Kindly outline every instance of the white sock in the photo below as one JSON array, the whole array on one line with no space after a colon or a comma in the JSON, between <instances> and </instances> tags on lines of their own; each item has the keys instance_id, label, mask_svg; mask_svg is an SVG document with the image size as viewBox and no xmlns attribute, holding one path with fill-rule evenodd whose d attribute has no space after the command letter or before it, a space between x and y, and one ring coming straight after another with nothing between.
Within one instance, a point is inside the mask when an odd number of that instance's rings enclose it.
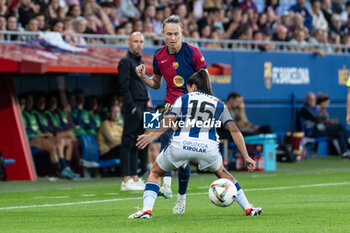
<instances>
[{"instance_id":1,"label":"white sock","mask_svg":"<svg viewBox=\"0 0 350 233\"><path fill-rule=\"evenodd\" d=\"M249 208L251 208L251 206L248 201L242 189L237 181L236 180L235 185L237 189L237 195L236 200L243 210L244 211Z\"/></svg>"},{"instance_id":2,"label":"white sock","mask_svg":"<svg viewBox=\"0 0 350 233\"><path fill-rule=\"evenodd\" d=\"M148 210L152 210L156 199L159 191L159 185L151 182L147 182L146 185L146 187L143 196L143 211Z\"/></svg>"},{"instance_id":3,"label":"white sock","mask_svg":"<svg viewBox=\"0 0 350 233\"><path fill-rule=\"evenodd\" d=\"M150 171L153 165L153 163L148 163L146 167L148 171L149 170Z\"/></svg>"},{"instance_id":4,"label":"white sock","mask_svg":"<svg viewBox=\"0 0 350 233\"><path fill-rule=\"evenodd\" d=\"M186 194L181 195L181 194L178 193L178 197L179 201L181 199L186 199Z\"/></svg>"},{"instance_id":5,"label":"white sock","mask_svg":"<svg viewBox=\"0 0 350 233\"><path fill-rule=\"evenodd\" d=\"M171 185L172 177L168 176L164 176L163 178L163 182L165 186L166 185L170 187L171 187Z\"/></svg>"},{"instance_id":6,"label":"white sock","mask_svg":"<svg viewBox=\"0 0 350 233\"><path fill-rule=\"evenodd\" d=\"M242 189L241 189L237 192L237 196L236 200L241 207L244 211L249 208L251 207Z\"/></svg>"}]
</instances>

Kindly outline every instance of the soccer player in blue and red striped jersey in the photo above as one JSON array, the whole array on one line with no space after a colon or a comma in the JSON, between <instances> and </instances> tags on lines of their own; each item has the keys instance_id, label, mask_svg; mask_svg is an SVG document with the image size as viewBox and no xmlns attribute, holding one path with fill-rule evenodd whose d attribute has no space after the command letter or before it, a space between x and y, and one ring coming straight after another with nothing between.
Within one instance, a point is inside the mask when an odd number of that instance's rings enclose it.
<instances>
[{"instance_id":1,"label":"soccer player in blue and red striped jersey","mask_svg":"<svg viewBox=\"0 0 350 233\"><path fill-rule=\"evenodd\" d=\"M153 76L150 78L145 74L146 68L144 64L139 65L136 69L136 72L140 78L145 84L154 89L159 89L161 86L163 76L166 82L166 83L165 112L169 111L177 98L187 93L187 81L191 76L195 72L202 68L206 69L207 64L199 49L182 41L182 26L178 17L173 15L165 19L162 25L162 33L164 37L166 45L155 52L153 62ZM179 181L178 200L172 212L181 214L184 212L187 187L190 174L190 167L188 163L187 168L179 168ZM167 173L164 177L164 185L160 190L166 199L172 196L171 187L171 173ZM162 135L162 143L161 150L167 146L173 133L171 129Z\"/></svg>"}]
</instances>

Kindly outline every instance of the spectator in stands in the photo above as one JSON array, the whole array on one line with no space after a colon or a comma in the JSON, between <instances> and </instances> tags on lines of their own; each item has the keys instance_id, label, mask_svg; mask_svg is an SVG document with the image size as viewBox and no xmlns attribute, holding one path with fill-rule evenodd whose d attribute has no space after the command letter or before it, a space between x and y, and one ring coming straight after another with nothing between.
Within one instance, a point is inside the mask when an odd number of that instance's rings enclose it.
<instances>
[{"instance_id":1,"label":"spectator in stands","mask_svg":"<svg viewBox=\"0 0 350 233\"><path fill-rule=\"evenodd\" d=\"M31 0L19 0L18 7L19 21L24 29L25 28L29 22L35 15L35 14L39 12L40 8L37 4L36 6Z\"/></svg>"},{"instance_id":2,"label":"spectator in stands","mask_svg":"<svg viewBox=\"0 0 350 233\"><path fill-rule=\"evenodd\" d=\"M140 19L133 19L132 22L133 27L133 31L142 31L143 29L143 21Z\"/></svg>"},{"instance_id":3,"label":"spectator in stands","mask_svg":"<svg viewBox=\"0 0 350 233\"><path fill-rule=\"evenodd\" d=\"M113 105L109 109L108 119L103 122L97 134L97 138L99 149L100 155L99 160L106 160L111 159L120 158L120 146L122 142L123 129L123 125L117 123L119 119L121 110L119 105Z\"/></svg>"},{"instance_id":4,"label":"spectator in stands","mask_svg":"<svg viewBox=\"0 0 350 233\"><path fill-rule=\"evenodd\" d=\"M341 43L342 41L342 45L348 45L346 46L350 47L350 36L345 36L344 38L343 36ZM350 53L350 48L349 49L348 47L347 52ZM345 52L345 49L343 49L343 52Z\"/></svg>"},{"instance_id":5,"label":"spectator in stands","mask_svg":"<svg viewBox=\"0 0 350 233\"><path fill-rule=\"evenodd\" d=\"M65 13L64 8L61 7L59 3L59 0L50 0L48 5L45 10L44 13L46 20L49 21L52 19L58 19L56 18L64 19L65 17Z\"/></svg>"},{"instance_id":6,"label":"spectator in stands","mask_svg":"<svg viewBox=\"0 0 350 233\"><path fill-rule=\"evenodd\" d=\"M9 16L7 20L7 30L12 31L19 31L17 18L14 16ZM18 40L19 36L17 35L10 35L10 39L11 41L15 41Z\"/></svg>"},{"instance_id":7,"label":"spectator in stands","mask_svg":"<svg viewBox=\"0 0 350 233\"><path fill-rule=\"evenodd\" d=\"M322 12L329 26L331 25L332 15L337 13L333 11L332 4L331 0L322 0L321 6Z\"/></svg>"},{"instance_id":8,"label":"spectator in stands","mask_svg":"<svg viewBox=\"0 0 350 233\"><path fill-rule=\"evenodd\" d=\"M64 31L64 21L60 19L52 19L50 22L50 31L55 32L63 33Z\"/></svg>"},{"instance_id":9,"label":"spectator in stands","mask_svg":"<svg viewBox=\"0 0 350 233\"><path fill-rule=\"evenodd\" d=\"M8 14L8 9L9 11L7 4L6 5L6 0L0 0L0 15L4 15L4 16Z\"/></svg>"},{"instance_id":10,"label":"spectator in stands","mask_svg":"<svg viewBox=\"0 0 350 233\"><path fill-rule=\"evenodd\" d=\"M16 31L20 30L18 28L18 21L16 17L14 16L9 16L7 19L7 30L12 31Z\"/></svg>"},{"instance_id":11,"label":"spectator in stands","mask_svg":"<svg viewBox=\"0 0 350 233\"><path fill-rule=\"evenodd\" d=\"M247 24L242 27L242 30L238 38L240 40L253 40L253 29L251 25Z\"/></svg>"},{"instance_id":12,"label":"spectator in stands","mask_svg":"<svg viewBox=\"0 0 350 233\"><path fill-rule=\"evenodd\" d=\"M267 17L266 13L260 13L258 19L258 24L259 30L263 31L264 29L268 27L267 24Z\"/></svg>"},{"instance_id":13,"label":"spectator in stands","mask_svg":"<svg viewBox=\"0 0 350 233\"><path fill-rule=\"evenodd\" d=\"M182 24L184 27L184 35L188 35L188 28L186 27L189 23L190 20L189 17L187 5L184 3L177 5L175 12L177 16L178 15ZM162 22L161 20L160 22Z\"/></svg>"},{"instance_id":14,"label":"spectator in stands","mask_svg":"<svg viewBox=\"0 0 350 233\"><path fill-rule=\"evenodd\" d=\"M243 1L240 5L240 9L241 7L242 11L245 11L250 8L254 10L255 13L258 13L257 7L253 0L243 0Z\"/></svg>"},{"instance_id":15,"label":"spectator in stands","mask_svg":"<svg viewBox=\"0 0 350 233\"><path fill-rule=\"evenodd\" d=\"M305 34L305 38L308 38L309 32L308 28L305 26L304 25L304 17L299 13L295 13L293 19L293 24L292 29L294 33L297 30L303 30Z\"/></svg>"},{"instance_id":16,"label":"spectator in stands","mask_svg":"<svg viewBox=\"0 0 350 233\"><path fill-rule=\"evenodd\" d=\"M261 126L250 123L246 115L245 108L244 99L243 101L243 96L235 92L232 92L228 95L226 105L230 113L232 118L237 125L238 127L241 131L243 135L250 135L264 133L272 133L271 127L267 126Z\"/></svg>"},{"instance_id":17,"label":"spectator in stands","mask_svg":"<svg viewBox=\"0 0 350 233\"><path fill-rule=\"evenodd\" d=\"M4 15L0 15L0 30L2 30L6 31L7 29L7 21L5 16ZM5 39L4 35L0 34L0 40L4 40Z\"/></svg>"},{"instance_id":18,"label":"spectator in stands","mask_svg":"<svg viewBox=\"0 0 350 233\"><path fill-rule=\"evenodd\" d=\"M299 29L295 31L294 30L294 35L293 39L290 40L290 44L293 45L293 50L300 50L304 51L305 48L304 48L307 44L306 40L305 42L306 36L304 30Z\"/></svg>"},{"instance_id":19,"label":"spectator in stands","mask_svg":"<svg viewBox=\"0 0 350 233\"><path fill-rule=\"evenodd\" d=\"M143 21L148 19L152 21L154 18L155 20L156 10L156 6L153 4L148 4L150 5L146 6L145 11L144 11L142 16L141 17L141 18Z\"/></svg>"},{"instance_id":20,"label":"spectator in stands","mask_svg":"<svg viewBox=\"0 0 350 233\"><path fill-rule=\"evenodd\" d=\"M237 39L239 35L239 33L242 29L241 21L242 17L242 10L238 7L237 7L233 9L231 19L229 22L224 25L225 30L224 37L226 39Z\"/></svg>"},{"instance_id":21,"label":"spectator in stands","mask_svg":"<svg viewBox=\"0 0 350 233\"><path fill-rule=\"evenodd\" d=\"M274 38L273 40L275 41L286 42L290 40L288 36L288 31L286 27L282 25L278 25L275 29L275 34L273 38Z\"/></svg>"},{"instance_id":22,"label":"spectator in stands","mask_svg":"<svg viewBox=\"0 0 350 233\"><path fill-rule=\"evenodd\" d=\"M262 51L266 51L275 50L275 45L272 43L260 43L262 44L257 44L259 50ZM267 41L266 39L265 41L262 31L258 30L253 32L253 40L256 42Z\"/></svg>"},{"instance_id":23,"label":"spectator in stands","mask_svg":"<svg viewBox=\"0 0 350 233\"><path fill-rule=\"evenodd\" d=\"M313 30L312 23L313 18L312 17L309 11L305 6L306 0L297 0L297 2L296 4L291 6L290 10L296 13L300 13L304 18L304 25L308 28L310 32Z\"/></svg>"},{"instance_id":24,"label":"spectator in stands","mask_svg":"<svg viewBox=\"0 0 350 233\"><path fill-rule=\"evenodd\" d=\"M121 0L120 3L120 8L122 16L126 17L127 18L137 18L141 16L140 12L137 7L136 8L133 2L134 1L128 0ZM147 11L147 7L146 10L144 11Z\"/></svg>"},{"instance_id":25,"label":"spectator in stands","mask_svg":"<svg viewBox=\"0 0 350 233\"><path fill-rule=\"evenodd\" d=\"M324 44L327 39L328 41L327 36L328 35L327 31L319 29L317 29L313 31L312 36L309 40L310 45L314 45L314 48L311 50L316 53L317 53L322 56L323 56L327 55L325 54L332 51L332 48L328 46L330 45Z\"/></svg>"},{"instance_id":26,"label":"spectator in stands","mask_svg":"<svg viewBox=\"0 0 350 233\"><path fill-rule=\"evenodd\" d=\"M211 32L210 27L209 25L202 25L201 29L200 30L200 38L205 39L209 39L210 35ZM207 46L207 43L206 44Z\"/></svg>"},{"instance_id":27,"label":"spectator in stands","mask_svg":"<svg viewBox=\"0 0 350 233\"><path fill-rule=\"evenodd\" d=\"M145 8L146 2L145 4L145 0L134 0L132 1L134 5L139 11L139 12L143 12Z\"/></svg>"},{"instance_id":28,"label":"spectator in stands","mask_svg":"<svg viewBox=\"0 0 350 233\"><path fill-rule=\"evenodd\" d=\"M36 14L34 18L37 19L38 23L39 32L40 31L45 31L46 29L46 23L44 14L39 13L37 14Z\"/></svg>"},{"instance_id":29,"label":"spectator in stands","mask_svg":"<svg viewBox=\"0 0 350 233\"><path fill-rule=\"evenodd\" d=\"M152 21L150 19L146 19L143 24L143 33L145 38L148 39L152 39L156 37L156 32L155 34L153 29L154 29ZM147 46L152 46L153 44L152 40L149 40L150 44L147 44Z\"/></svg>"},{"instance_id":30,"label":"spectator in stands","mask_svg":"<svg viewBox=\"0 0 350 233\"><path fill-rule=\"evenodd\" d=\"M246 11L248 18L248 24L252 27L253 31L260 29L258 27L258 14L256 13L251 9L247 9Z\"/></svg>"},{"instance_id":31,"label":"spectator in stands","mask_svg":"<svg viewBox=\"0 0 350 233\"><path fill-rule=\"evenodd\" d=\"M347 1L345 5L345 7L344 11L342 11L340 15L342 23L346 23L348 19L348 17L350 14L350 1Z\"/></svg>"},{"instance_id":32,"label":"spectator in stands","mask_svg":"<svg viewBox=\"0 0 350 233\"><path fill-rule=\"evenodd\" d=\"M70 4L74 4L75 3L65 1L63 2L59 0L49 0L48 3L46 10L44 11L46 19L47 18L51 18L49 19L58 18L64 19L68 10L68 7ZM67 4L68 2L68 5Z\"/></svg>"},{"instance_id":33,"label":"spectator in stands","mask_svg":"<svg viewBox=\"0 0 350 233\"><path fill-rule=\"evenodd\" d=\"M163 23L164 18L163 9L164 11L164 6L159 6L156 8L156 12L155 17L156 18L152 19L152 22L154 26L154 31L156 34L157 35L161 35L162 21ZM140 31L139 29L138 31Z\"/></svg>"},{"instance_id":34,"label":"spectator in stands","mask_svg":"<svg viewBox=\"0 0 350 233\"><path fill-rule=\"evenodd\" d=\"M349 16L346 24L344 24L341 28L341 34L343 37L346 36L350 35L350 16Z\"/></svg>"},{"instance_id":35,"label":"spectator in stands","mask_svg":"<svg viewBox=\"0 0 350 233\"><path fill-rule=\"evenodd\" d=\"M143 190L145 186L142 180L137 177L137 154L136 141L137 135L141 135L144 131L143 127L142 118L143 112L146 111L148 96L148 92L146 87L136 73L135 67L143 63L141 60L141 55L144 45L144 36L139 32L133 32L129 39L129 49L128 54L121 59L118 65L120 90L122 94L124 102L122 110L124 118L124 125L122 143L120 150L121 160L122 176L124 176L122 184L121 190ZM138 151L140 156L147 158L147 154L145 155L142 153L147 153L147 147L146 149ZM147 168L143 168L144 171Z\"/></svg>"},{"instance_id":36,"label":"spectator in stands","mask_svg":"<svg viewBox=\"0 0 350 233\"><path fill-rule=\"evenodd\" d=\"M77 4L72 4L70 5L69 6L69 7L66 17L69 17L73 19L74 20L79 17L81 16L81 7Z\"/></svg>"},{"instance_id":37,"label":"spectator in stands","mask_svg":"<svg viewBox=\"0 0 350 233\"><path fill-rule=\"evenodd\" d=\"M122 27L124 29L125 33L125 35L129 35L133 32L132 23L129 21L127 21L123 23L119 26Z\"/></svg>"},{"instance_id":38,"label":"spectator in stands","mask_svg":"<svg viewBox=\"0 0 350 233\"><path fill-rule=\"evenodd\" d=\"M39 23L37 19L33 18L32 19L31 18L26 26L26 30L30 32L38 32L39 30Z\"/></svg>"},{"instance_id":39,"label":"spectator in stands","mask_svg":"<svg viewBox=\"0 0 350 233\"><path fill-rule=\"evenodd\" d=\"M316 97L314 93L311 92L306 95L304 105L300 111L301 123L305 133L305 136L310 137L320 137L325 136L336 139L337 143L335 145L339 145L339 151L342 158L348 158L350 155L349 146L347 142L348 139L346 131L337 125L329 125L325 124L322 114L320 116L320 110L316 106ZM322 107L327 107L329 103L327 97L323 97L318 100Z\"/></svg>"},{"instance_id":40,"label":"spectator in stands","mask_svg":"<svg viewBox=\"0 0 350 233\"><path fill-rule=\"evenodd\" d=\"M314 30L317 29L328 30L328 24L326 19L321 9L321 0L312 0L311 6L310 13L312 17L312 25Z\"/></svg>"},{"instance_id":41,"label":"spectator in stands","mask_svg":"<svg viewBox=\"0 0 350 233\"><path fill-rule=\"evenodd\" d=\"M21 99L24 97L20 97L20 101L23 118L24 123L26 131L30 146L38 148L49 153L50 160L54 167L58 176L69 179L74 179L79 177L79 175L73 172L68 165L68 161L65 157L64 150L64 141L55 137L50 133L43 133L39 128L39 126L34 114L32 112L33 103L34 103L32 95L27 95L26 99Z\"/></svg>"},{"instance_id":42,"label":"spectator in stands","mask_svg":"<svg viewBox=\"0 0 350 233\"><path fill-rule=\"evenodd\" d=\"M283 13L280 18L281 20L281 25L285 26L287 29L287 37L289 37L289 38L293 36L293 24L291 15L295 13L288 12L290 11L287 11L283 12Z\"/></svg>"},{"instance_id":43,"label":"spectator in stands","mask_svg":"<svg viewBox=\"0 0 350 233\"><path fill-rule=\"evenodd\" d=\"M265 0L265 12L272 12L274 13L277 18L279 15L277 11L277 9L279 6L279 0Z\"/></svg>"},{"instance_id":44,"label":"spectator in stands","mask_svg":"<svg viewBox=\"0 0 350 233\"><path fill-rule=\"evenodd\" d=\"M84 33L86 29L87 21L84 17L80 17L80 16L76 18L75 18L72 24L73 32L76 34L82 34ZM77 45L86 45L87 43L83 36L73 36L71 39L72 43L73 43Z\"/></svg>"},{"instance_id":45,"label":"spectator in stands","mask_svg":"<svg viewBox=\"0 0 350 233\"><path fill-rule=\"evenodd\" d=\"M333 14L331 17L331 24L329 25L330 27L330 33L333 33L340 36L341 34L341 20L339 15L337 14Z\"/></svg>"},{"instance_id":46,"label":"spectator in stands","mask_svg":"<svg viewBox=\"0 0 350 233\"><path fill-rule=\"evenodd\" d=\"M171 15L172 14L172 10L171 10L170 6L166 5L163 10L163 15L164 19L165 19Z\"/></svg>"},{"instance_id":47,"label":"spectator in stands","mask_svg":"<svg viewBox=\"0 0 350 233\"><path fill-rule=\"evenodd\" d=\"M205 16L202 18L197 22L200 33L204 27L209 26L209 34L207 38L209 38L210 33L213 28L214 28L215 24L215 23L219 21L220 9L215 7L213 8L208 9L208 14L205 18Z\"/></svg>"},{"instance_id":48,"label":"spectator in stands","mask_svg":"<svg viewBox=\"0 0 350 233\"><path fill-rule=\"evenodd\" d=\"M274 13L270 11L268 12L266 12L267 19L267 23L266 24L269 30L270 30L271 35L271 37L273 33L273 29L276 27L276 23L278 26L280 23L280 17L276 17Z\"/></svg>"},{"instance_id":49,"label":"spectator in stands","mask_svg":"<svg viewBox=\"0 0 350 233\"><path fill-rule=\"evenodd\" d=\"M67 17L67 18L64 19L64 30L63 34L64 34L66 41L68 41L69 43L70 37L74 32L73 27L72 25L73 21L72 19Z\"/></svg>"}]
</instances>

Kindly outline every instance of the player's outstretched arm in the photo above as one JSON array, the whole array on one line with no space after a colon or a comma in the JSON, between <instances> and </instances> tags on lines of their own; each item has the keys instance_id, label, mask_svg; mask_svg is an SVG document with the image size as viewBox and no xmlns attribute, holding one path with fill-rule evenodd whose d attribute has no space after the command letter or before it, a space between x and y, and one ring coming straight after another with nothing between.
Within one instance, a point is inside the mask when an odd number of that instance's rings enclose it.
<instances>
[{"instance_id":1,"label":"player's outstretched arm","mask_svg":"<svg viewBox=\"0 0 350 233\"><path fill-rule=\"evenodd\" d=\"M140 135L138 136L136 146L142 149L143 149L149 144L155 140L157 139L173 125L171 122L175 122L176 120L176 116L173 114L169 114L162 120L160 128L153 131L150 134L146 135L147 134ZM168 126L169 127L164 127L164 126Z\"/></svg>"},{"instance_id":2,"label":"player's outstretched arm","mask_svg":"<svg viewBox=\"0 0 350 233\"><path fill-rule=\"evenodd\" d=\"M141 64L135 68L136 73L145 84L150 87L154 89L158 89L161 87L162 79L162 75L154 74L150 79L146 74L146 66L143 64Z\"/></svg>"},{"instance_id":3,"label":"player's outstretched arm","mask_svg":"<svg viewBox=\"0 0 350 233\"><path fill-rule=\"evenodd\" d=\"M226 127L229 131L230 132L233 139L241 153L245 162L246 162L248 169L248 171L254 171L256 167L255 161L251 159L249 155L248 154L243 136L238 128L234 122L231 121L226 124Z\"/></svg>"}]
</instances>

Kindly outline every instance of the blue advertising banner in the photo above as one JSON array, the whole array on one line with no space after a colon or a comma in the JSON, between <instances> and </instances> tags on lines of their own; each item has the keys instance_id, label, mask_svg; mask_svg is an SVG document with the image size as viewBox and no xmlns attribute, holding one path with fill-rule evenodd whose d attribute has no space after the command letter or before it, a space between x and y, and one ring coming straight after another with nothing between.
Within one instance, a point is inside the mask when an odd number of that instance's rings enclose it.
<instances>
[{"instance_id":1,"label":"blue advertising banner","mask_svg":"<svg viewBox=\"0 0 350 233\"><path fill-rule=\"evenodd\" d=\"M231 79L227 82L222 83L218 82L212 82L214 93L220 98L225 100L228 94L232 91L236 91L243 95L248 102L252 101L256 103L279 102L289 102L291 97L291 93L295 94L297 100L302 100L308 92L323 92L328 94L332 100L344 101L346 97L347 89L344 84L349 76L350 62L350 56L340 55L327 55L323 57L313 54L266 52L241 52L231 51L201 50L209 66L213 63L220 63L232 65ZM158 101L163 99L165 94L165 84L163 83L161 91L157 91L151 90L153 100ZM152 54L155 50L147 48L144 52Z\"/></svg>"}]
</instances>

